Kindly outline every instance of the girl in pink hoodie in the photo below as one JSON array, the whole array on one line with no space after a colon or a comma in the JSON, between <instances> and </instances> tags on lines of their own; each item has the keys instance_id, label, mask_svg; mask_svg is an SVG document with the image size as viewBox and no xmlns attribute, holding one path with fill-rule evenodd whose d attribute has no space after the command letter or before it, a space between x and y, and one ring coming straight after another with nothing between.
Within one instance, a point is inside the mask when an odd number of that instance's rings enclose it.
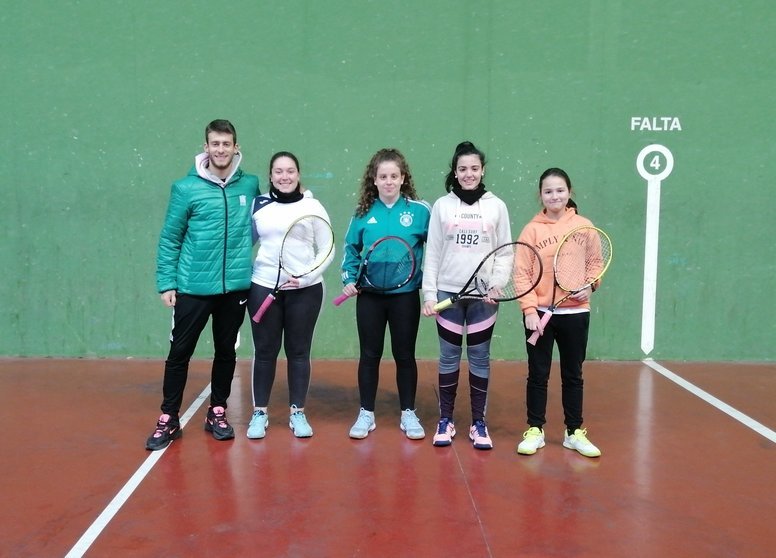
<instances>
[{"instance_id":1,"label":"girl in pink hoodie","mask_svg":"<svg viewBox=\"0 0 776 558\"><path fill-rule=\"evenodd\" d=\"M600 450L587 439L587 430L582 428L583 389L582 366L585 360L590 316L589 300L593 289L588 288L570 297L557 308L535 345L527 343L528 371L526 394L528 427L517 449L518 454L531 455L545 445L543 426L546 420L547 389L554 346L557 342L559 352L562 386L562 401L566 427L563 446L577 451L588 458L601 456ZM558 244L568 232L578 227L592 224L589 220L579 215L575 202L571 199L572 183L566 172L558 168L550 168L541 175L539 182L539 195L543 208L522 230L519 240L534 246L542 256L544 274L537 288L519 300L524 317L526 339L539 329L541 317L552 303L555 288L552 263ZM556 301L564 295L558 294Z\"/></svg>"}]
</instances>

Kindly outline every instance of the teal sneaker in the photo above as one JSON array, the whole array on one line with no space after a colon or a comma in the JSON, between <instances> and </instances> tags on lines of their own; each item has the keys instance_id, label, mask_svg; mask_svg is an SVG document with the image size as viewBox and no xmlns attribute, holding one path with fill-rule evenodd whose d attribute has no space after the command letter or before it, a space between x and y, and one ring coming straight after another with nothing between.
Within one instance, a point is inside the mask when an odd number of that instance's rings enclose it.
<instances>
[{"instance_id":1,"label":"teal sneaker","mask_svg":"<svg viewBox=\"0 0 776 558\"><path fill-rule=\"evenodd\" d=\"M307 420L303 411L298 410L297 405L292 405L291 409L292 409L289 420L289 426L297 438L305 438L313 436L313 431Z\"/></svg>"},{"instance_id":2,"label":"teal sneaker","mask_svg":"<svg viewBox=\"0 0 776 558\"><path fill-rule=\"evenodd\" d=\"M361 407L356 421L350 430L349 434L350 438L357 439L363 439L368 436L369 432L373 431L376 427L375 419L373 411L368 411Z\"/></svg>"},{"instance_id":3,"label":"teal sneaker","mask_svg":"<svg viewBox=\"0 0 776 558\"><path fill-rule=\"evenodd\" d=\"M405 432L407 438L414 440L419 440L425 438L425 432L416 414L415 410L407 409L401 412L400 429Z\"/></svg>"},{"instance_id":4,"label":"teal sneaker","mask_svg":"<svg viewBox=\"0 0 776 558\"><path fill-rule=\"evenodd\" d=\"M267 428L269 424L268 414L262 410L255 410L249 424L247 431L247 437L250 439L261 439L265 437Z\"/></svg>"}]
</instances>

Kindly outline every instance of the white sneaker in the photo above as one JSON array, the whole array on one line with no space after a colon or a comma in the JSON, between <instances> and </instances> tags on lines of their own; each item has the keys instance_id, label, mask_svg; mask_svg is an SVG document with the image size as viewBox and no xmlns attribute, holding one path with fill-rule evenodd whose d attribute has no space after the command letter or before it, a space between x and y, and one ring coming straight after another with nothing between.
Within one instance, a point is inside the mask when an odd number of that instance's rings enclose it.
<instances>
[{"instance_id":1,"label":"white sneaker","mask_svg":"<svg viewBox=\"0 0 776 558\"><path fill-rule=\"evenodd\" d=\"M443 416L438 422L436 432L433 437L432 445L439 447L445 447L451 445L452 441L456 434L455 426L451 419Z\"/></svg>"},{"instance_id":2,"label":"white sneaker","mask_svg":"<svg viewBox=\"0 0 776 558\"><path fill-rule=\"evenodd\" d=\"M523 435L523 441L521 441L517 447L517 454L530 455L535 454L537 450L545 446L545 438L543 430L538 427L530 427Z\"/></svg>"},{"instance_id":3,"label":"white sneaker","mask_svg":"<svg viewBox=\"0 0 776 558\"><path fill-rule=\"evenodd\" d=\"M349 434L350 438L359 439L363 439L367 437L369 433L376 428L375 420L373 411L367 411L361 407L358 417L356 421L350 430Z\"/></svg>"},{"instance_id":4,"label":"white sneaker","mask_svg":"<svg viewBox=\"0 0 776 558\"><path fill-rule=\"evenodd\" d=\"M415 440L423 439L425 436L425 432L416 414L415 410L407 409L402 411L400 425L401 430L405 432L407 438Z\"/></svg>"},{"instance_id":5,"label":"white sneaker","mask_svg":"<svg viewBox=\"0 0 776 558\"><path fill-rule=\"evenodd\" d=\"M253 414L247 430L247 437L250 439L261 439L265 437L267 428L269 423L268 418L268 414L265 412L257 409Z\"/></svg>"},{"instance_id":6,"label":"white sneaker","mask_svg":"<svg viewBox=\"0 0 776 558\"><path fill-rule=\"evenodd\" d=\"M598 457L601 455L601 451L587 439L587 433L586 429L576 429L572 435L568 435L567 430L564 431L564 440L563 445L565 448L572 449L587 457Z\"/></svg>"}]
</instances>

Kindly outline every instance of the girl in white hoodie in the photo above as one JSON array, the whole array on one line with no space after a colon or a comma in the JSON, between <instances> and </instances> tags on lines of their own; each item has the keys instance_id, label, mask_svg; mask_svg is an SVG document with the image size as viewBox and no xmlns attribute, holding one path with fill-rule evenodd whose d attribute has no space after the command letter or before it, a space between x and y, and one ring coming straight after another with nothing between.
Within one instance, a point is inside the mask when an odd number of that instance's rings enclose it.
<instances>
[{"instance_id":1,"label":"girl in white hoodie","mask_svg":"<svg viewBox=\"0 0 776 558\"><path fill-rule=\"evenodd\" d=\"M437 314L433 308L437 302L448 298L462 289L483 257L498 246L512 240L508 213L505 203L486 189L483 181L486 162L484 153L469 142L463 142L456 147L446 181L447 194L436 201L432 208L423 271L424 316L436 315L440 347L439 376L440 418L433 440L435 446L449 446L456 433L453 415L459 380L463 341L466 336L472 422L468 435L476 449L491 449L494 445L488 433L485 417L490 366L490 344L497 316L498 305L489 301L477 299L463 299Z\"/></svg>"}]
</instances>

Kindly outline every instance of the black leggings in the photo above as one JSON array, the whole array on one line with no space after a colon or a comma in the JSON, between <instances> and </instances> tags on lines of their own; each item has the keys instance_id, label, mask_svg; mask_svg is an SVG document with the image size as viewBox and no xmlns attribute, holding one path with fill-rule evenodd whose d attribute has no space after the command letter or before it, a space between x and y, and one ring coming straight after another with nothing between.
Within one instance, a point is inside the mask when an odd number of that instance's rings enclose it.
<instances>
[{"instance_id":1,"label":"black leggings","mask_svg":"<svg viewBox=\"0 0 776 558\"><path fill-rule=\"evenodd\" d=\"M582 367L586 357L590 312L572 314L556 314L551 318L535 346L526 343L528 362L528 373L526 390L527 413L529 426L543 427L546 421L547 390L551 367L554 343L558 345L562 391L562 402L565 423L568 429L572 431L583 426L583 384ZM526 339L534 332L525 330Z\"/></svg>"},{"instance_id":2,"label":"black leggings","mask_svg":"<svg viewBox=\"0 0 776 558\"><path fill-rule=\"evenodd\" d=\"M356 311L358 332L360 344L360 357L358 367L358 382L361 407L369 411L374 411L379 379L379 365L383 354L386 324L390 330L392 354L396 364L396 380L401 410L414 409L418 374L415 356L415 349L420 317L420 303L418 291L408 293L392 294L382 294L363 292L357 296Z\"/></svg>"},{"instance_id":3,"label":"black leggings","mask_svg":"<svg viewBox=\"0 0 776 558\"><path fill-rule=\"evenodd\" d=\"M227 399L230 394L236 361L236 340L245 315L245 301L248 297L248 290L228 293L222 295L200 296L177 294L173 315L173 327L170 338L170 348L164 371L162 411L167 414L178 416L181 407L188 374L189 363L201 334L211 316L214 356L211 373L211 406L227 407Z\"/></svg>"},{"instance_id":4,"label":"black leggings","mask_svg":"<svg viewBox=\"0 0 776 558\"><path fill-rule=\"evenodd\" d=\"M258 324L251 320L251 324L254 347L254 357L252 382L254 407L267 407L275 377L277 360L282 344L287 358L287 374L289 390L289 406L294 405L300 408L304 408L311 377L311 366L310 357L313 334L320 311L323 297L323 285L319 283L306 288L287 290L281 290ZM248 305L250 316L254 314L271 290L253 283L250 290Z\"/></svg>"}]
</instances>

